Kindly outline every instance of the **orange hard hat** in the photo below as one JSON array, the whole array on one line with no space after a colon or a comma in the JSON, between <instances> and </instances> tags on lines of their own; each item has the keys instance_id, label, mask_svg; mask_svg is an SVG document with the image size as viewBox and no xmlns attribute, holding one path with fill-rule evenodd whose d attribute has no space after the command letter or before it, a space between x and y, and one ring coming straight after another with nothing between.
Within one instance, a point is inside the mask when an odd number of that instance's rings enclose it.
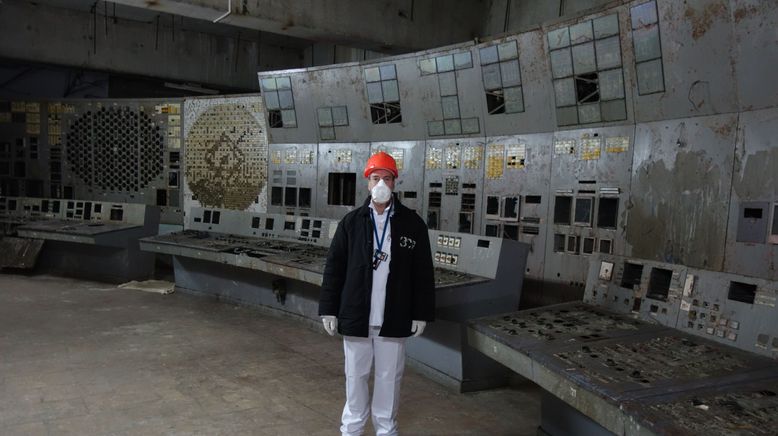
<instances>
[{"instance_id":1,"label":"orange hard hat","mask_svg":"<svg viewBox=\"0 0 778 436\"><path fill-rule=\"evenodd\" d=\"M368 178L373 171L380 170L385 170L391 172L395 178L398 177L398 172L395 160L393 157L385 152L381 151L373 155L368 160L364 172L364 177Z\"/></svg>"}]
</instances>

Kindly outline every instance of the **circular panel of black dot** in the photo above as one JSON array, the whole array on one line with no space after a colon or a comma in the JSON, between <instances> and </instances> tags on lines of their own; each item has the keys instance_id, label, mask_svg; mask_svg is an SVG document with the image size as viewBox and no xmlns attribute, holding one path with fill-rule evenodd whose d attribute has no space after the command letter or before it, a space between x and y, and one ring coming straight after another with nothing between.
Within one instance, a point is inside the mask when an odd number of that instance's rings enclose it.
<instances>
[{"instance_id":1,"label":"circular panel of black dot","mask_svg":"<svg viewBox=\"0 0 778 436\"><path fill-rule=\"evenodd\" d=\"M67 161L71 169L86 185L112 192L136 192L146 187L162 173L164 157L163 152L163 141L158 129L147 114L125 107L110 107L84 113L74 122L70 130L65 136Z\"/></svg>"}]
</instances>

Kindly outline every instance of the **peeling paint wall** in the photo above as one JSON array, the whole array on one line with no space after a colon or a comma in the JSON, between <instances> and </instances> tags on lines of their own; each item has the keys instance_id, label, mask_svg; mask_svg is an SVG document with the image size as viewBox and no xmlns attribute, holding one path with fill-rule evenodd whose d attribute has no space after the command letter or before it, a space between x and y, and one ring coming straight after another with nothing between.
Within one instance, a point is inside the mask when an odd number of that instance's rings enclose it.
<instances>
[{"instance_id":1,"label":"peeling paint wall","mask_svg":"<svg viewBox=\"0 0 778 436\"><path fill-rule=\"evenodd\" d=\"M768 228L776 219L778 152L769 134L774 131L775 109L757 113L752 107L778 107L777 81L766 78L778 61L778 40L774 33L776 13L752 2L734 0L658 1L652 12L642 1L612 2L605 9L569 19L551 21L529 31L480 43L466 43L451 47L344 66L264 74L291 77L301 124L297 129L270 129L274 143L322 143L316 132L315 118L308 118L315 108L339 102L348 106L349 126L338 131L338 141L425 140L427 150L440 147L440 139L428 129L430 120L440 119L444 95L435 65L445 65L448 54L471 53L472 66L454 70L460 113L478 118L478 131L469 135L443 134L443 141L453 148L460 144L493 144L492 135L507 144L528 144L524 163L534 180L522 183L526 176L511 176L512 183L490 178L490 156L485 149L484 179L475 200L483 206L480 232L493 232L485 207L487 196L542 196L542 205L518 223L520 239L533 245L526 277L544 282L543 294L532 297L537 304L581 297L590 253L599 251L601 242L606 253L775 279L774 260L778 245L769 243L769 233L758 243L736 241L743 201L768 203L763 212ZM559 64L551 58L551 34L569 28L572 52L585 47L587 23L601 23L615 14L618 31L618 62L594 71L599 74L618 67L623 81L626 119L622 121L581 123L564 126L559 115L557 80ZM518 46L523 110L513 113L493 113L486 92L488 47L508 47L514 40ZM402 106L402 122L388 125L371 123L365 70L395 64ZM595 208L591 221L555 223L555 204L559 196L571 198L573 216L579 199ZM646 43L658 44L661 88L646 93L640 69L646 61ZM600 228L597 206L607 198L617 199L616 228ZM456 171L429 172L429 162L411 162L415 170L424 170L423 186L443 183ZM580 86L577 70L587 59L572 59L574 86ZM426 191L421 210L431 210ZM655 39L645 39L645 31L655 31ZM550 165L534 166L542 162L550 156ZM750 47L750 40L759 41L759 48ZM542 211L538 224L532 214ZM527 227L538 234L521 233ZM594 40L597 51L605 47Z\"/></svg>"},{"instance_id":2,"label":"peeling paint wall","mask_svg":"<svg viewBox=\"0 0 778 436\"><path fill-rule=\"evenodd\" d=\"M776 208L778 204L778 146L778 109L766 109L764 110L741 113L735 146L731 197L724 269L731 272L778 280L778 215ZM748 238L744 238L740 229L745 226L753 226L757 229L760 222L763 226L763 233L757 233ZM751 214L746 218L744 206L755 207L759 203L766 207L761 213L761 218Z\"/></svg>"},{"instance_id":3,"label":"peeling paint wall","mask_svg":"<svg viewBox=\"0 0 778 436\"><path fill-rule=\"evenodd\" d=\"M731 185L734 137L737 115L724 115L667 122L641 124L637 126L633 174L626 236L629 256L714 270L723 270L724 246L728 217L728 204Z\"/></svg>"}]
</instances>

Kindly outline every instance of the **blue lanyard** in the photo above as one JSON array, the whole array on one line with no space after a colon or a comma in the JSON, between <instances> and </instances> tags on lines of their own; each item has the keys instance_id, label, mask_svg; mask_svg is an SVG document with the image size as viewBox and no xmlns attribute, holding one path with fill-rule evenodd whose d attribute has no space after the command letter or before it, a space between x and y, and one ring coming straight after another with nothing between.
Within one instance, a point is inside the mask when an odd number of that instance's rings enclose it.
<instances>
[{"instance_id":1,"label":"blue lanyard","mask_svg":"<svg viewBox=\"0 0 778 436\"><path fill-rule=\"evenodd\" d=\"M387 229L390 225L390 221L389 223L392 207L391 205L386 211L387 215L387 219L383 228L382 235L380 239L378 238L378 234L376 221L373 209L371 207L371 216L373 223L374 232L377 243L377 250L374 251L374 261L378 259L379 255L382 251Z\"/></svg>"}]
</instances>

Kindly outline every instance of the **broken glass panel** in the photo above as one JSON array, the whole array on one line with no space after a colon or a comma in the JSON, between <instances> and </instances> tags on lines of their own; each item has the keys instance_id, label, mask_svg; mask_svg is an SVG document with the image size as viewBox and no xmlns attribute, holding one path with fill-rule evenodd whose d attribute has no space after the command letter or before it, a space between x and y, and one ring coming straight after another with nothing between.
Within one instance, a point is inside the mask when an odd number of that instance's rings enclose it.
<instances>
[{"instance_id":1,"label":"broken glass panel","mask_svg":"<svg viewBox=\"0 0 778 436\"><path fill-rule=\"evenodd\" d=\"M379 67L373 67L371 68L367 68L364 70L366 82L370 83L371 82L377 82L381 80L380 77Z\"/></svg>"},{"instance_id":2,"label":"broken glass panel","mask_svg":"<svg viewBox=\"0 0 778 436\"><path fill-rule=\"evenodd\" d=\"M487 90L492 90L501 88L502 86L499 64L490 64L482 67L482 76L484 84L484 88Z\"/></svg>"},{"instance_id":3,"label":"broken glass panel","mask_svg":"<svg viewBox=\"0 0 778 436\"><path fill-rule=\"evenodd\" d=\"M608 100L624 98L624 88L622 70L623 69L619 68L614 70L603 71L599 73L599 82L600 96L601 100Z\"/></svg>"},{"instance_id":4,"label":"broken glass panel","mask_svg":"<svg viewBox=\"0 0 778 436\"><path fill-rule=\"evenodd\" d=\"M375 103L380 103L384 101L382 90L381 82L367 83L368 102L372 104Z\"/></svg>"},{"instance_id":5,"label":"broken glass panel","mask_svg":"<svg viewBox=\"0 0 778 436\"><path fill-rule=\"evenodd\" d=\"M639 94L647 94L664 91L664 82L661 58L655 60L636 64L636 68Z\"/></svg>"},{"instance_id":6,"label":"broken glass panel","mask_svg":"<svg viewBox=\"0 0 778 436\"><path fill-rule=\"evenodd\" d=\"M591 19L587 21L573 25L569 27L570 39L572 44L577 44L593 40L592 25Z\"/></svg>"},{"instance_id":7,"label":"broken glass panel","mask_svg":"<svg viewBox=\"0 0 778 436\"><path fill-rule=\"evenodd\" d=\"M502 43L498 45L499 60L502 61L518 58L518 50L517 46L516 41L507 41L509 42Z\"/></svg>"},{"instance_id":8,"label":"broken glass panel","mask_svg":"<svg viewBox=\"0 0 778 436\"><path fill-rule=\"evenodd\" d=\"M613 14L602 17L597 18L593 20L594 34L595 39L603 38L609 36L613 35L617 35L619 32L618 18L617 14Z\"/></svg>"},{"instance_id":9,"label":"broken glass panel","mask_svg":"<svg viewBox=\"0 0 778 436\"><path fill-rule=\"evenodd\" d=\"M554 85L556 102L556 106L568 106L576 104L576 98L574 80L573 78L567 78L565 79L555 80Z\"/></svg>"},{"instance_id":10,"label":"broken glass panel","mask_svg":"<svg viewBox=\"0 0 778 436\"><path fill-rule=\"evenodd\" d=\"M454 72L449 72L445 73L438 74L438 76L440 91L440 96L449 96L457 94L457 88L455 74Z\"/></svg>"},{"instance_id":11,"label":"broken glass panel","mask_svg":"<svg viewBox=\"0 0 778 436\"><path fill-rule=\"evenodd\" d=\"M520 73L518 60L511 60L509 61L501 62L500 67L502 82L502 87L508 87L520 85L521 83Z\"/></svg>"},{"instance_id":12,"label":"broken glass panel","mask_svg":"<svg viewBox=\"0 0 778 436\"><path fill-rule=\"evenodd\" d=\"M553 77L556 78L560 78L569 76L573 74L572 63L570 52L570 49L561 49L550 52L550 54Z\"/></svg>"},{"instance_id":13,"label":"broken glass panel","mask_svg":"<svg viewBox=\"0 0 778 436\"><path fill-rule=\"evenodd\" d=\"M636 63L661 57L661 50L658 25L633 30L633 37Z\"/></svg>"},{"instance_id":14,"label":"broken glass panel","mask_svg":"<svg viewBox=\"0 0 778 436\"><path fill-rule=\"evenodd\" d=\"M496 46L491 46L485 47L479 50L480 55L480 59L481 65L485 65L498 62L499 58L498 57L498 51Z\"/></svg>"},{"instance_id":15,"label":"broken glass panel","mask_svg":"<svg viewBox=\"0 0 778 436\"><path fill-rule=\"evenodd\" d=\"M568 27L565 27L548 32L548 39L549 49L552 50L560 48L570 46L570 37Z\"/></svg>"},{"instance_id":16,"label":"broken glass panel","mask_svg":"<svg viewBox=\"0 0 778 436\"><path fill-rule=\"evenodd\" d=\"M472 58L471 54L468 50L468 52L458 53L454 55L454 61L455 69L459 70L460 69L468 68L472 67Z\"/></svg>"},{"instance_id":17,"label":"broken glass panel","mask_svg":"<svg viewBox=\"0 0 778 436\"><path fill-rule=\"evenodd\" d=\"M619 36L609 38L596 41L595 45L596 49L597 69L602 70L621 66L622 63L621 58Z\"/></svg>"},{"instance_id":18,"label":"broken glass panel","mask_svg":"<svg viewBox=\"0 0 778 436\"><path fill-rule=\"evenodd\" d=\"M595 61L594 46L592 42L574 46L572 48L573 70L575 74L582 74L592 72L596 70Z\"/></svg>"}]
</instances>

